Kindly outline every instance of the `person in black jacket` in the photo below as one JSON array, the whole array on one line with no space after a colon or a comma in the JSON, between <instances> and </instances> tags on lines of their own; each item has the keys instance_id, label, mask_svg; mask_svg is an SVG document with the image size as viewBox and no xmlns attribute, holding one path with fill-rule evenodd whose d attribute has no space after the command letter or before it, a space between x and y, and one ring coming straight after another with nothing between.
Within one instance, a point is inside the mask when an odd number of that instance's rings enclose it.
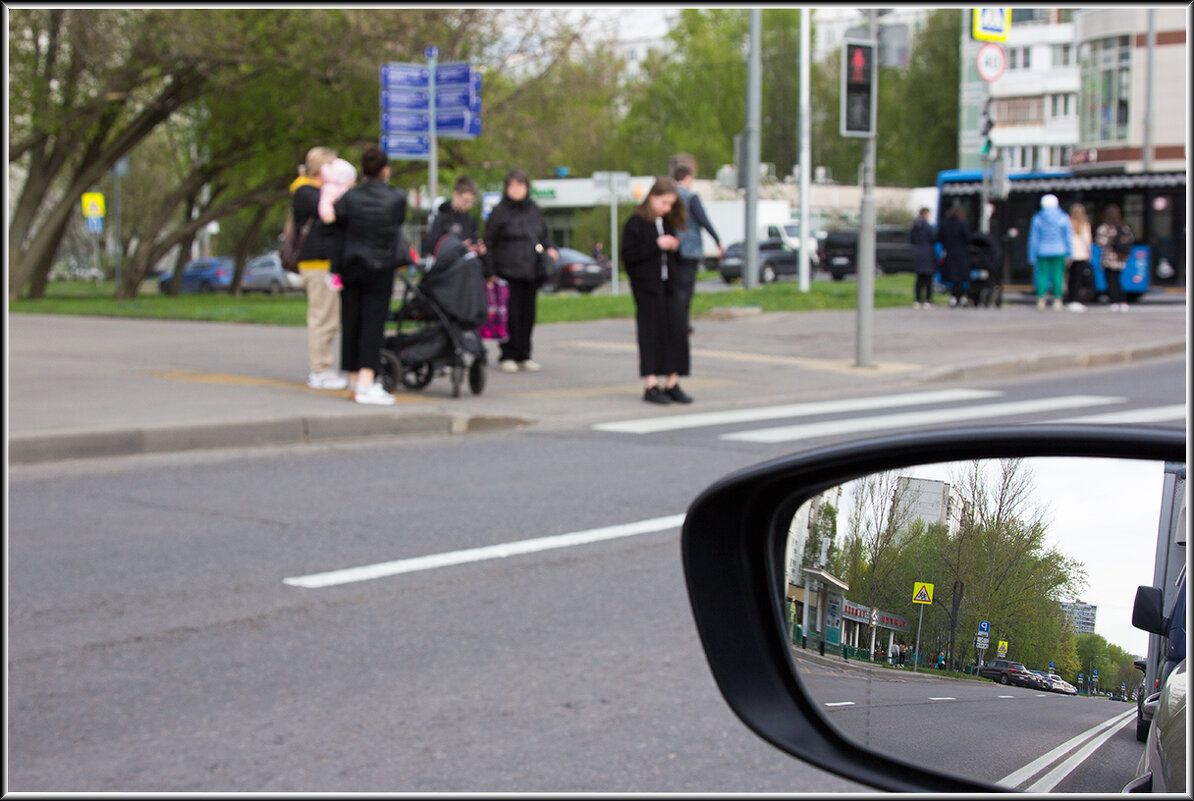
<instances>
[{"instance_id":1,"label":"person in black jacket","mask_svg":"<svg viewBox=\"0 0 1194 801\"><path fill-rule=\"evenodd\" d=\"M551 242L545 220L539 208L529 197L529 175L524 171L515 167L506 173L503 197L493 210L486 225L484 240L486 250L484 260L485 276L491 281L495 275L508 282L508 339L500 346L499 371L508 372L541 370L540 365L531 359L531 337L535 319L537 295L540 281L536 274L539 245L553 260L558 258L558 252Z\"/></svg>"},{"instance_id":2,"label":"person in black jacket","mask_svg":"<svg viewBox=\"0 0 1194 801\"><path fill-rule=\"evenodd\" d=\"M932 278L937 269L937 261L934 247L937 231L930 221L930 209L921 207L910 231L910 241L913 246L913 266L915 274L914 297L915 297L914 308L920 309L932 307Z\"/></svg>"},{"instance_id":3,"label":"person in black jacket","mask_svg":"<svg viewBox=\"0 0 1194 801\"><path fill-rule=\"evenodd\" d=\"M635 302L640 376L645 379L644 400L651 403L690 403L693 399L680 388L677 378L689 375L689 353L687 327L689 297L680 262L678 233L686 229L688 223L685 206L679 195L676 183L668 177L658 177L642 202L636 207L624 226L621 251ZM660 374L667 377L663 389L657 384Z\"/></svg>"},{"instance_id":4,"label":"person in black jacket","mask_svg":"<svg viewBox=\"0 0 1194 801\"><path fill-rule=\"evenodd\" d=\"M943 282L951 284L950 307L965 305L966 291L970 278L970 263L969 250L971 239L970 231L965 221L965 214L961 205L955 202L941 222L935 240L941 243L945 252L941 272Z\"/></svg>"},{"instance_id":5,"label":"person in black jacket","mask_svg":"<svg viewBox=\"0 0 1194 801\"><path fill-rule=\"evenodd\" d=\"M477 218L470 212L477 199L478 188L474 180L466 176L460 176L455 180L452 198L439 206L423 245L423 255L432 254L443 236L450 234L461 240L467 248L483 256L485 251L484 243L479 240Z\"/></svg>"},{"instance_id":6,"label":"person in black jacket","mask_svg":"<svg viewBox=\"0 0 1194 801\"><path fill-rule=\"evenodd\" d=\"M375 379L380 363L380 355L399 256L399 234L406 215L406 198L403 192L388 186L390 170L386 153L374 144L364 150L362 158L363 183L348 190L334 205L335 225L343 230L344 240L339 270L341 276L342 368L348 371L354 400L361 404L392 405L396 400Z\"/></svg>"}]
</instances>

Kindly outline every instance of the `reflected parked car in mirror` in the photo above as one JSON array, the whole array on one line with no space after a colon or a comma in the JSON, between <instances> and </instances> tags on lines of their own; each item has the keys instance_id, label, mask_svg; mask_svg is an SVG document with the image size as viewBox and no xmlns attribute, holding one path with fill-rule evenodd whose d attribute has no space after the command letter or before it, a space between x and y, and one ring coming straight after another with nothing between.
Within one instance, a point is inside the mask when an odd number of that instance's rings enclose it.
<instances>
[{"instance_id":1,"label":"reflected parked car in mirror","mask_svg":"<svg viewBox=\"0 0 1194 801\"><path fill-rule=\"evenodd\" d=\"M1104 698L1082 696L1062 701L1053 693L1012 691L985 681L927 670L897 674L870 666L872 644L908 634L924 653L957 648L946 660L963 664L975 650L971 632L985 631L1020 659L990 659L987 671L1036 690L1044 680L1022 666L1058 655L1073 636L1057 598L1075 577L1086 576L1093 591L1086 602L1121 598L1128 577L1152 570L1157 530L1163 477L1170 465L1184 465L1185 437L1182 431L1133 427L1041 424L919 433L821 448L741 470L714 483L690 505L682 531L682 555L692 609L712 673L729 706L753 732L798 759L877 789L906 792L1115 792L1136 777L1138 754L1117 746L1102 747L1115 728L1128 725L1130 710L1110 721ZM1115 638L1133 637L1126 624ZM1142 502L1125 506L1124 495ZM935 593L914 593L935 584Z\"/></svg>"},{"instance_id":2,"label":"reflected parked car in mirror","mask_svg":"<svg viewBox=\"0 0 1194 801\"><path fill-rule=\"evenodd\" d=\"M243 292L262 292L274 295L278 295L288 292L304 292L304 286L300 273L284 270L279 255L276 251L255 258L246 264L242 277L241 288Z\"/></svg>"}]
</instances>

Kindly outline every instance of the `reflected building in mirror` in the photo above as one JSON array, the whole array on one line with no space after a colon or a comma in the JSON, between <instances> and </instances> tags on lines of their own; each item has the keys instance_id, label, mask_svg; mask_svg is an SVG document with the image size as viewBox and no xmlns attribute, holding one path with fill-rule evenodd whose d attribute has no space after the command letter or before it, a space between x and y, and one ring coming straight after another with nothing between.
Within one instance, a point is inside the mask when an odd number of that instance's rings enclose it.
<instances>
[{"instance_id":1,"label":"reflected building in mirror","mask_svg":"<svg viewBox=\"0 0 1194 801\"><path fill-rule=\"evenodd\" d=\"M909 519L921 519L928 525L937 523L946 525L950 536L955 536L961 526L964 514L964 506L961 493L947 482L921 478L899 477L897 487L901 503L908 509Z\"/></svg>"}]
</instances>

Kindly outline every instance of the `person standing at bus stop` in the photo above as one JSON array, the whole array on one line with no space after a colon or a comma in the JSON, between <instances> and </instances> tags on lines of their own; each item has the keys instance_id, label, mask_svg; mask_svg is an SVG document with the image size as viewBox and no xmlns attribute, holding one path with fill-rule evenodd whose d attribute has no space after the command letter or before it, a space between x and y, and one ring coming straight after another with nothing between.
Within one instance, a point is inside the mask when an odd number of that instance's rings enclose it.
<instances>
[{"instance_id":1,"label":"person standing at bus stop","mask_svg":"<svg viewBox=\"0 0 1194 801\"><path fill-rule=\"evenodd\" d=\"M1092 231L1083 203L1074 203L1070 208L1070 217L1072 232L1072 246L1071 259L1066 287L1066 308L1079 313L1087 309L1081 302L1081 298L1086 294L1087 287L1093 292L1093 277L1090 263L1092 243Z\"/></svg>"},{"instance_id":2,"label":"person standing at bus stop","mask_svg":"<svg viewBox=\"0 0 1194 801\"><path fill-rule=\"evenodd\" d=\"M1057 196L1050 193L1041 198L1040 209L1031 219L1027 250L1027 260L1034 268L1035 286L1038 310L1047 306L1047 296L1051 288L1053 298L1053 310L1063 309L1063 297L1062 283L1065 267L1071 261L1073 231L1070 218L1060 207Z\"/></svg>"},{"instance_id":3,"label":"person standing at bus stop","mask_svg":"<svg viewBox=\"0 0 1194 801\"><path fill-rule=\"evenodd\" d=\"M951 285L950 307L964 306L970 275L970 261L969 250L971 233L966 223L964 210L959 203L955 203L951 207L940 224L935 240L941 243L944 250L944 259L941 267L942 281Z\"/></svg>"},{"instance_id":4,"label":"person standing at bus stop","mask_svg":"<svg viewBox=\"0 0 1194 801\"><path fill-rule=\"evenodd\" d=\"M1127 311L1128 307L1124 299L1121 276L1135 236L1130 227L1124 223L1119 206L1115 204L1109 204L1104 210L1101 223L1095 234L1095 240L1101 249L1100 265L1105 275L1111 311Z\"/></svg>"},{"instance_id":5,"label":"person standing at bus stop","mask_svg":"<svg viewBox=\"0 0 1194 801\"><path fill-rule=\"evenodd\" d=\"M933 275L937 269L937 258L933 247L937 232L936 227L930 222L930 209L922 206L914 222L909 235L913 250L913 265L915 273L914 298L915 296L914 308L925 309L932 307L932 293Z\"/></svg>"}]
</instances>

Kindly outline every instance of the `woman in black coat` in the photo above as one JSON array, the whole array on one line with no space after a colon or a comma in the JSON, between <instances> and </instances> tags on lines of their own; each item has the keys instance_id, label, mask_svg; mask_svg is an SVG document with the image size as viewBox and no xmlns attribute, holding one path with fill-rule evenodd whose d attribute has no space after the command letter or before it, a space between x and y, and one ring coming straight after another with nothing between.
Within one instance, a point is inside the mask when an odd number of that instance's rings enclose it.
<instances>
[{"instance_id":1,"label":"woman in black coat","mask_svg":"<svg viewBox=\"0 0 1194 801\"><path fill-rule=\"evenodd\" d=\"M934 246L937 230L929 220L930 209L922 207L910 231L910 241L913 246L913 266L916 277L914 286L915 308L929 308L932 304L932 277L937 268L937 262Z\"/></svg>"},{"instance_id":2,"label":"woman in black coat","mask_svg":"<svg viewBox=\"0 0 1194 801\"><path fill-rule=\"evenodd\" d=\"M539 283L535 273L538 256L536 246L540 246L554 259L558 259L558 252L552 245L545 220L540 209L529 197L529 176L525 171L515 168L506 173L503 197L493 210L486 225L484 239L484 268L487 279L497 276L507 280L509 290L508 311L508 339L500 345L499 369L504 372L539 371L540 365L531 359L531 337L534 324Z\"/></svg>"},{"instance_id":3,"label":"woman in black coat","mask_svg":"<svg viewBox=\"0 0 1194 801\"><path fill-rule=\"evenodd\" d=\"M693 399L680 388L677 378L689 375L690 361L687 325L687 296L681 284L678 232L687 227L686 211L674 180L660 176L626 222L622 236L621 253L630 282L636 308L636 322L640 372L645 384L644 401L652 403L690 403ZM657 385L659 375L667 376L664 388Z\"/></svg>"},{"instance_id":4,"label":"woman in black coat","mask_svg":"<svg viewBox=\"0 0 1194 801\"><path fill-rule=\"evenodd\" d=\"M966 222L964 213L960 204L954 204L947 213L938 230L936 241L941 243L945 252L941 272L943 282L951 284L950 307L962 304L970 277L971 267L969 253L971 234Z\"/></svg>"}]
</instances>

